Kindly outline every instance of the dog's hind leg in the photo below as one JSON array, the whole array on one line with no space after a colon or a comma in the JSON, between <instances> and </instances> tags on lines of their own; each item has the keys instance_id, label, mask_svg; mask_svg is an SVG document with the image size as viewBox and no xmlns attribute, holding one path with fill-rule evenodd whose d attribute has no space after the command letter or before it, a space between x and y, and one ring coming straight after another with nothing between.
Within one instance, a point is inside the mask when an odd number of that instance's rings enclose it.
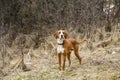
<instances>
[{"instance_id":1,"label":"dog's hind leg","mask_svg":"<svg viewBox=\"0 0 120 80\"><path fill-rule=\"evenodd\" d=\"M78 52L78 46L76 46L76 48L74 50L75 56L78 58L80 65L82 60Z\"/></svg>"}]
</instances>

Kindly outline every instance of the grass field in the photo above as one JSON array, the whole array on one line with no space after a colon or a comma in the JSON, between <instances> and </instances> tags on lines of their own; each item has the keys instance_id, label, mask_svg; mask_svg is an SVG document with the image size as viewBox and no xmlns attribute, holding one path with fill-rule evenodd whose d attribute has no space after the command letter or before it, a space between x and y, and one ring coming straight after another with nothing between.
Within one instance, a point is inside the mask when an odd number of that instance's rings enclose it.
<instances>
[{"instance_id":1,"label":"grass field","mask_svg":"<svg viewBox=\"0 0 120 80\"><path fill-rule=\"evenodd\" d=\"M71 58L72 63L70 67L68 65L68 59L66 62L66 70L64 71L59 71L58 66L57 56L56 49L56 42L53 36L54 35L51 35L45 38L45 43L41 44L42 45L37 48L32 48L26 47L20 48L20 46L18 45L13 45L13 46L9 48L9 47L4 48L4 45L3 48L4 52L6 51L7 54L5 58L4 56L4 60L5 64L3 68L2 69L3 61L1 58L0 65L0 79L5 80L120 80L120 41L119 37L120 37L119 33L115 35L114 33L114 35L110 33L106 33L97 34L97 33L93 35L90 40L88 38L87 41L89 42L80 45L79 53L82 58L82 64L80 65L77 59L73 53L72 52ZM78 40L79 41L82 34L76 33L74 32L76 31L72 31L69 28L68 32L70 36ZM30 45L34 45L34 43L30 37L27 37L25 45L30 46ZM19 43L20 40L19 35L18 36L15 40ZM103 36L103 40L99 40L99 36L102 34ZM33 39L36 36L32 34ZM24 53L24 55L21 55L21 53ZM31 36L30 34L27 36Z\"/></svg>"},{"instance_id":2,"label":"grass field","mask_svg":"<svg viewBox=\"0 0 120 80\"><path fill-rule=\"evenodd\" d=\"M14 70L9 71L11 72L6 72L6 76L3 77L3 80L120 80L120 48L119 43L116 43L116 45L108 45L108 46L103 48L101 47L96 48L92 51L91 51L86 47L79 51L82 58L82 64L80 65L78 61L74 55L73 52L71 56L72 62L71 67L68 67L68 60L66 63L66 70L64 71L59 71L58 69L58 65L57 61L56 52L55 50L50 50L48 44L47 46L44 50L43 47L39 47L38 49L33 49L30 53L35 55L31 55L29 62L28 64L27 60L28 62L28 58L25 58L24 61L28 69L29 67L30 71L22 71L21 68L17 68ZM20 58L18 58L13 60L13 64L15 61L16 60ZM8 71L7 70L6 67L4 70Z\"/></svg>"}]
</instances>

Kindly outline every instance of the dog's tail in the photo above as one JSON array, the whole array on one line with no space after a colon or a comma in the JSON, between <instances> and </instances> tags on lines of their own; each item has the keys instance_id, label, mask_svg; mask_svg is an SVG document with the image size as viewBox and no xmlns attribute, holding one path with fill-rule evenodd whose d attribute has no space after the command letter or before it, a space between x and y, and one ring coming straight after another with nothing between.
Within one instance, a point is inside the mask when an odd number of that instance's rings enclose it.
<instances>
[{"instance_id":1,"label":"dog's tail","mask_svg":"<svg viewBox=\"0 0 120 80\"><path fill-rule=\"evenodd\" d=\"M85 39L81 40L77 43L81 44L85 42L87 42L87 40Z\"/></svg>"}]
</instances>

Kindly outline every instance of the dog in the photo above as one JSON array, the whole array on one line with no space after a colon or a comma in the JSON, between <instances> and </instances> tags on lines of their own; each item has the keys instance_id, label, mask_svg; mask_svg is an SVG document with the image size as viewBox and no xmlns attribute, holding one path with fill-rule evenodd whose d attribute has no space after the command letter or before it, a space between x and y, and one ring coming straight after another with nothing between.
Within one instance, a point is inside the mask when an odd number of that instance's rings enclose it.
<instances>
[{"instance_id":1,"label":"dog","mask_svg":"<svg viewBox=\"0 0 120 80\"><path fill-rule=\"evenodd\" d=\"M58 66L59 70L63 70L64 71L65 70L65 66L66 58L67 56L69 63L69 67L71 64L71 58L70 60L71 51L74 51L75 56L78 58L80 65L82 60L78 52L79 46L79 44L83 43L83 42L87 40L82 40L79 42L74 39L70 38L68 40L67 36L68 38L68 35L65 30L59 30L54 33L54 37L56 38L57 42L57 52L58 60L59 68ZM63 65L61 65L61 58L61 56L63 60L62 61L63 61Z\"/></svg>"}]
</instances>

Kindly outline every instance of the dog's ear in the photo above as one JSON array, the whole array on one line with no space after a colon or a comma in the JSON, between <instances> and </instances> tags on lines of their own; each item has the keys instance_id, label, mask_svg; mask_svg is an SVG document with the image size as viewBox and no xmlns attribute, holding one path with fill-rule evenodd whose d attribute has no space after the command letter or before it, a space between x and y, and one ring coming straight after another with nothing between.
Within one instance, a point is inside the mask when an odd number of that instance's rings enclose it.
<instances>
[{"instance_id":1,"label":"dog's ear","mask_svg":"<svg viewBox=\"0 0 120 80\"><path fill-rule=\"evenodd\" d=\"M64 30L64 34L65 40L68 36L68 35Z\"/></svg>"},{"instance_id":2,"label":"dog's ear","mask_svg":"<svg viewBox=\"0 0 120 80\"><path fill-rule=\"evenodd\" d=\"M54 36L57 40L58 36L58 32L57 30L54 34Z\"/></svg>"}]
</instances>

